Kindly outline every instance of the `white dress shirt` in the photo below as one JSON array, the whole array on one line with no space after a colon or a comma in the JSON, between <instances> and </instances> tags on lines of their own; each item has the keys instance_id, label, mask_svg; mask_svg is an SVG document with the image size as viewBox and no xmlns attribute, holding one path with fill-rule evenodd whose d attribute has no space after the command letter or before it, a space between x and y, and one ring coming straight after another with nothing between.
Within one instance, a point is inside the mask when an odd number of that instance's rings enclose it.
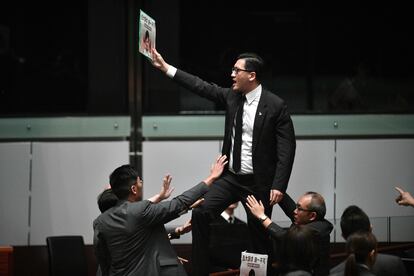
<instances>
[{"instance_id":1,"label":"white dress shirt","mask_svg":"<svg viewBox=\"0 0 414 276\"><path fill-rule=\"evenodd\" d=\"M253 174L252 153L253 131L255 117L262 91L262 86L260 85L253 90L245 95L247 100L244 102L243 111L242 139L241 154L241 168L238 174ZM232 158L233 150L233 146L234 142L232 142L229 161L229 168L233 173L234 171L232 167L233 162ZM235 121L232 130L232 141L234 141Z\"/></svg>"},{"instance_id":2,"label":"white dress shirt","mask_svg":"<svg viewBox=\"0 0 414 276\"><path fill-rule=\"evenodd\" d=\"M241 168L238 174L253 174L252 153L253 131L255 117L262 91L262 86L260 85L251 91L246 94L246 100L243 107L243 116L242 135L241 158ZM233 161L232 159L234 139L234 132L235 120L234 122L232 132L232 144L228 163L230 171L234 172L232 165ZM166 73L168 77L173 78L177 72L177 68L173 66L169 65L168 69Z\"/></svg>"}]
</instances>

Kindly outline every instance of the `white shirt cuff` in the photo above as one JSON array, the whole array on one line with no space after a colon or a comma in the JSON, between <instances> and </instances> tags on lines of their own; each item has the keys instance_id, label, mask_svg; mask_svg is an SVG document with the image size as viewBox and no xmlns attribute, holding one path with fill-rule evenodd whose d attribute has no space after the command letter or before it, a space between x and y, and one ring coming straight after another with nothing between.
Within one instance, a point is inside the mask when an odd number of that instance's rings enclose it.
<instances>
[{"instance_id":1,"label":"white shirt cuff","mask_svg":"<svg viewBox=\"0 0 414 276\"><path fill-rule=\"evenodd\" d=\"M178 69L173 66L169 65L169 67L166 73L167 76L171 78L173 78L175 75L177 71L177 70Z\"/></svg>"}]
</instances>

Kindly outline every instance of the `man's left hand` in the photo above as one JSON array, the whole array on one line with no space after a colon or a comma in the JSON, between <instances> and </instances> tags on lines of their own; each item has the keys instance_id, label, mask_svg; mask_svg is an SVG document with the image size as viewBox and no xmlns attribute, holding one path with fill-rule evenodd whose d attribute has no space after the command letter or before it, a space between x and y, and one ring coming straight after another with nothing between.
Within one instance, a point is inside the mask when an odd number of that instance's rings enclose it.
<instances>
[{"instance_id":1,"label":"man's left hand","mask_svg":"<svg viewBox=\"0 0 414 276\"><path fill-rule=\"evenodd\" d=\"M271 190L270 191L270 204L271 206L275 204L280 202L283 198L283 196L284 194L278 190L274 189L273 189Z\"/></svg>"}]
</instances>

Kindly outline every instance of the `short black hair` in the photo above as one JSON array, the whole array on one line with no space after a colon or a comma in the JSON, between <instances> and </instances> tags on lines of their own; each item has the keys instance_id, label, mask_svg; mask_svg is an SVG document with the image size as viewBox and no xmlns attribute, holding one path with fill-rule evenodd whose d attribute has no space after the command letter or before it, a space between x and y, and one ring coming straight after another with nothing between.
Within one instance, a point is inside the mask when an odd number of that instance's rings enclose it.
<instances>
[{"instance_id":1,"label":"short black hair","mask_svg":"<svg viewBox=\"0 0 414 276\"><path fill-rule=\"evenodd\" d=\"M107 189L98 195L97 202L99 209L102 213L114 206L115 206L118 200L118 197L113 193L112 189Z\"/></svg>"},{"instance_id":2,"label":"short black hair","mask_svg":"<svg viewBox=\"0 0 414 276\"><path fill-rule=\"evenodd\" d=\"M371 226L369 218L363 210L357 206L351 205L346 208L343 213L341 217L341 221L340 223L343 237L346 239L353 233L362 231L367 232L371 232Z\"/></svg>"},{"instance_id":3,"label":"short black hair","mask_svg":"<svg viewBox=\"0 0 414 276\"><path fill-rule=\"evenodd\" d=\"M138 176L138 174L136 170L130 165L122 165L113 171L110 176L110 184L113 191L116 196L120 199L125 199L129 196L130 192L130 187L136 183Z\"/></svg>"},{"instance_id":4,"label":"short black hair","mask_svg":"<svg viewBox=\"0 0 414 276\"><path fill-rule=\"evenodd\" d=\"M248 71L255 72L256 74L256 79L260 82L261 80L264 68L264 62L262 58L258 55L255 53L242 53L244 54L240 54L237 58L237 60L241 59L245 60L245 69Z\"/></svg>"}]
</instances>

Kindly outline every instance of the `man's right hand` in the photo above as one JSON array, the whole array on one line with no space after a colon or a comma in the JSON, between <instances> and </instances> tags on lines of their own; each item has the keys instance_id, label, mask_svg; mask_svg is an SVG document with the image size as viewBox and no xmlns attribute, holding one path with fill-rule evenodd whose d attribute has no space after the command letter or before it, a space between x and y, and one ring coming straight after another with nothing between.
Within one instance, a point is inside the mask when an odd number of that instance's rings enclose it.
<instances>
[{"instance_id":1,"label":"man's right hand","mask_svg":"<svg viewBox=\"0 0 414 276\"><path fill-rule=\"evenodd\" d=\"M226 155L220 155L212 166L210 172L210 174L204 181L209 187L222 173L226 164L228 163Z\"/></svg>"},{"instance_id":2,"label":"man's right hand","mask_svg":"<svg viewBox=\"0 0 414 276\"><path fill-rule=\"evenodd\" d=\"M152 65L157 68L166 73L169 67L169 64L164 61L163 57L159 54L155 48L153 48L151 49L152 59Z\"/></svg>"}]
</instances>

